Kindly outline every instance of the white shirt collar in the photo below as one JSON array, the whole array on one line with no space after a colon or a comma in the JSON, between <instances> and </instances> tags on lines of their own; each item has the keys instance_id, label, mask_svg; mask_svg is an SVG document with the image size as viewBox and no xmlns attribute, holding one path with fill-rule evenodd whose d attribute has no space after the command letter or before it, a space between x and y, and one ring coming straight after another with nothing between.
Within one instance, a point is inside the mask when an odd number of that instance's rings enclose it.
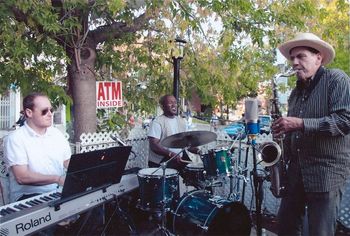
<instances>
[{"instance_id":1,"label":"white shirt collar","mask_svg":"<svg viewBox=\"0 0 350 236\"><path fill-rule=\"evenodd\" d=\"M46 130L45 134L41 135L42 134L39 134L30 127L27 123L27 121L25 121L24 126L29 134L32 136L40 137L44 137L51 134L51 130L50 128L52 127L48 127Z\"/></svg>"}]
</instances>

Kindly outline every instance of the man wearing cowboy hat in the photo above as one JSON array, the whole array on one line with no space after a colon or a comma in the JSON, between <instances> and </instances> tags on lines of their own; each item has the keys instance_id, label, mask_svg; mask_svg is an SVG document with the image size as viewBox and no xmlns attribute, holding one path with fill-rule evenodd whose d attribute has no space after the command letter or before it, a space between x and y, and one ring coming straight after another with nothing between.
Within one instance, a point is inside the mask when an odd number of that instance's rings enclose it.
<instances>
[{"instance_id":1,"label":"man wearing cowboy hat","mask_svg":"<svg viewBox=\"0 0 350 236\"><path fill-rule=\"evenodd\" d=\"M328 69L324 67L334 59L335 53L332 46L312 33L299 33L295 38L280 45L279 50L290 61L297 76L297 85L292 91L288 101L288 115L277 120L272 124L272 129L275 136L284 135L285 158L289 161L287 176L288 181L286 194L282 199L278 215L279 225L279 235L301 235L303 218L307 209L309 235L334 235L336 231L337 210L339 210L342 192L350 175L350 78L343 71L336 69Z\"/></svg>"}]
</instances>

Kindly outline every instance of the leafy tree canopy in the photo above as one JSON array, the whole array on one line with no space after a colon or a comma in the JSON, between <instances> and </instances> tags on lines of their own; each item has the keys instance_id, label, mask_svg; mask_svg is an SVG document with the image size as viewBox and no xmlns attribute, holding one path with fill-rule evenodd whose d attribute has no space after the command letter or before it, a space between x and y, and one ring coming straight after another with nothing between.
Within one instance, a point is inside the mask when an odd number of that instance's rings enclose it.
<instances>
[{"instance_id":1,"label":"leafy tree canopy","mask_svg":"<svg viewBox=\"0 0 350 236\"><path fill-rule=\"evenodd\" d=\"M58 101L69 102L71 97L74 107L75 131L78 136L83 132L94 132L96 127L95 81L116 78L123 81L125 97L135 108L152 112L160 94L172 93L172 62L169 52L171 46L168 42L178 36L187 41L185 56L181 64L181 97L189 98L194 90L201 98L204 103L215 105L221 102L234 105L240 98L256 93L259 81L270 79L277 69L274 65L276 45L298 31L314 31L327 40L332 40L339 56L334 64L348 72L349 29L347 24L349 3L344 0L325 1L307 0L154 0L149 1L137 0L95 0L83 1L41 0L25 1L5 0L0 3L0 75L1 79L0 92L5 91L11 84L20 87L24 93L34 90L46 91ZM146 85L147 89L140 89L140 84Z\"/></svg>"}]
</instances>

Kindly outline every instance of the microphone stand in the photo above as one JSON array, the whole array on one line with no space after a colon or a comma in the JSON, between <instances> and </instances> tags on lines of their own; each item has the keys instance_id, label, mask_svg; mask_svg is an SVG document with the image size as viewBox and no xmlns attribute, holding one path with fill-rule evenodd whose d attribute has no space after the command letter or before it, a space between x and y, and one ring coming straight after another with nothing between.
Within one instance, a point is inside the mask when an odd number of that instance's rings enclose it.
<instances>
[{"instance_id":1,"label":"microphone stand","mask_svg":"<svg viewBox=\"0 0 350 236\"><path fill-rule=\"evenodd\" d=\"M258 236L262 236L262 216L261 211L262 207L263 195L263 182L265 178L265 176L259 175L257 169L257 163L256 150L255 146L256 144L255 137L256 139L256 134L248 134L248 141L252 147L253 157L253 171L250 173L253 175L253 179L255 196L256 216L256 232Z\"/></svg>"},{"instance_id":2,"label":"microphone stand","mask_svg":"<svg viewBox=\"0 0 350 236\"><path fill-rule=\"evenodd\" d=\"M256 231L258 236L262 236L262 218L261 209L263 198L263 186L264 176L259 175L257 171L257 165L256 150L253 143L252 143L253 147L252 149L253 153L253 178L255 195L256 211L256 227L257 227Z\"/></svg>"},{"instance_id":3,"label":"microphone stand","mask_svg":"<svg viewBox=\"0 0 350 236\"><path fill-rule=\"evenodd\" d=\"M168 230L166 227L166 202L165 187L166 181L165 174L166 168L169 162L180 155L183 151L189 148L190 146L186 147L185 147L179 152L168 160L164 162L160 163L160 167L155 170L152 174L159 170L160 169L162 169L162 199L161 204L162 208L161 215L161 226L158 225L158 227L151 235L155 234L156 232L160 231L161 234L168 235L172 235Z\"/></svg>"}]
</instances>

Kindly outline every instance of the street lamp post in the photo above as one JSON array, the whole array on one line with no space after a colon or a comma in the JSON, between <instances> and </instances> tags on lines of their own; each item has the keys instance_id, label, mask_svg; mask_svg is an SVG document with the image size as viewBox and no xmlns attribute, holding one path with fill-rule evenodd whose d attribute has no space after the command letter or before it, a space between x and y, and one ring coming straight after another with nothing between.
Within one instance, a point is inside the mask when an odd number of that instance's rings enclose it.
<instances>
[{"instance_id":1,"label":"street lamp post","mask_svg":"<svg viewBox=\"0 0 350 236\"><path fill-rule=\"evenodd\" d=\"M174 75L173 86L173 94L177 101L177 107L179 107L179 94L180 74L180 62L184 55L184 48L186 43L188 43L184 40L176 37L175 42L173 42L171 39L170 43L173 43L176 45L172 45L171 55L173 60Z\"/></svg>"}]
</instances>

